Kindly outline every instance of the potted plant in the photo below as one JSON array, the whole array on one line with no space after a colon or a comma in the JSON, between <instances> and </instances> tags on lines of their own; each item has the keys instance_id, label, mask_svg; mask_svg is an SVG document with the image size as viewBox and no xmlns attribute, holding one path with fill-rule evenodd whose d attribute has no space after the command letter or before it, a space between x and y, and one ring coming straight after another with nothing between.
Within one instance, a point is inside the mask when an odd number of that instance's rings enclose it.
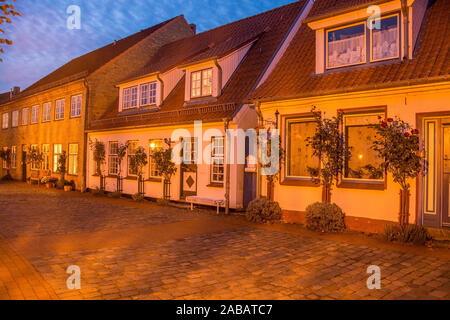
<instances>
[{"instance_id":1,"label":"potted plant","mask_svg":"<svg viewBox=\"0 0 450 320\"><path fill-rule=\"evenodd\" d=\"M106 153L105 144L102 142L95 139L95 141L89 141L91 151L93 152L93 159L95 163L96 167L95 168L95 175L99 176L100 178L100 189L104 191L104 179L102 169L102 165L105 161L106 157Z\"/></svg>"},{"instance_id":2,"label":"potted plant","mask_svg":"<svg viewBox=\"0 0 450 320\"><path fill-rule=\"evenodd\" d=\"M122 169L122 164L123 160L126 156L129 145L128 141L127 143L124 144L118 143L117 150L117 164L118 168L117 173L117 178L116 189L117 193L121 193L122 191L122 175L121 177Z\"/></svg>"},{"instance_id":3,"label":"potted plant","mask_svg":"<svg viewBox=\"0 0 450 320\"><path fill-rule=\"evenodd\" d=\"M59 189L63 189L65 184L66 164L67 158L66 151L61 151L63 152L59 155L57 163L57 172L61 175L61 179L58 181L57 186Z\"/></svg>"},{"instance_id":4,"label":"potted plant","mask_svg":"<svg viewBox=\"0 0 450 320\"><path fill-rule=\"evenodd\" d=\"M322 186L322 202L327 203L331 203L331 192L333 185L338 183L339 178L343 173L345 159L350 158L350 151L344 142L344 136L340 129L340 124L342 121L342 112L338 112L338 117L334 116L330 118L322 117L322 114L313 107L311 111L315 120L316 126L316 130L313 136L306 139L308 146L311 146L313 150L313 156L319 158L320 168L307 168L314 182L320 182Z\"/></svg>"},{"instance_id":5,"label":"potted plant","mask_svg":"<svg viewBox=\"0 0 450 320\"><path fill-rule=\"evenodd\" d=\"M143 185L144 185L143 174L143 168L147 165L148 161L147 159L147 155L144 148L139 146L140 147L137 147L134 154L130 159L130 164L131 170L137 174L138 178L138 193L142 195L144 194L144 190Z\"/></svg>"},{"instance_id":6,"label":"potted plant","mask_svg":"<svg viewBox=\"0 0 450 320\"><path fill-rule=\"evenodd\" d=\"M419 173L424 172L423 168L426 166L424 155L421 151L419 139L419 131L416 129L412 129L410 125L404 121L398 118L389 118L385 120L380 119L380 123L376 125L377 138L373 144L373 148L383 160L382 167L387 172L391 173L394 181L400 185L400 199L399 222L401 226L405 226L409 224L410 185L408 181L410 179L416 178Z\"/></svg>"},{"instance_id":7,"label":"potted plant","mask_svg":"<svg viewBox=\"0 0 450 320\"><path fill-rule=\"evenodd\" d=\"M162 176L164 180L163 195L163 200L170 200L170 191L171 177L175 174L177 170L176 165L172 160L172 149L170 145L170 141L166 140L165 141L167 148L162 148L152 151L152 159L154 160L155 164L156 171Z\"/></svg>"},{"instance_id":8,"label":"potted plant","mask_svg":"<svg viewBox=\"0 0 450 320\"><path fill-rule=\"evenodd\" d=\"M46 185L46 188L54 188L56 183L58 182L58 179L56 177L46 176L41 179L41 183Z\"/></svg>"},{"instance_id":9,"label":"potted plant","mask_svg":"<svg viewBox=\"0 0 450 320\"><path fill-rule=\"evenodd\" d=\"M75 184L73 180L69 181L64 181L64 190L65 192L69 192L74 190Z\"/></svg>"},{"instance_id":10,"label":"potted plant","mask_svg":"<svg viewBox=\"0 0 450 320\"><path fill-rule=\"evenodd\" d=\"M3 148L5 149L0 149L0 157L5 163L6 161L6 167L7 173L2 179L2 180L6 180L8 181L13 180L10 174L11 160L11 149L7 148Z\"/></svg>"}]
</instances>

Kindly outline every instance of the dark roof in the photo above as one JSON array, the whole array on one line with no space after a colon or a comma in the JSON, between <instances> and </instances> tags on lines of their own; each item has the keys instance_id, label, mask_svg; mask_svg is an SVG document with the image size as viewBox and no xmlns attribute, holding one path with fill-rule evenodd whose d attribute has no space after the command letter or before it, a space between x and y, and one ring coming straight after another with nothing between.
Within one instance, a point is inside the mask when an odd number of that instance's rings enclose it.
<instances>
[{"instance_id":1,"label":"dark roof","mask_svg":"<svg viewBox=\"0 0 450 320\"><path fill-rule=\"evenodd\" d=\"M163 103L158 111L140 113L136 115L127 116L118 114L118 105L117 101L111 106L105 115L91 124L91 129L102 129L127 126L148 125L159 125L170 123L198 120L219 120L233 115L254 87L303 7L306 1L298 1L291 4L251 17L241 20L168 44L161 48L142 71L134 77L138 77L155 72L161 72L188 62L198 61L213 57L220 57L251 41L256 40L240 65L225 87L222 93L216 100L194 105L185 105L184 97L185 91L185 79L183 78Z\"/></svg>"},{"instance_id":2,"label":"dark roof","mask_svg":"<svg viewBox=\"0 0 450 320\"><path fill-rule=\"evenodd\" d=\"M363 6L366 7L373 4L379 4L385 2L392 1L390 0L327 0L323 1L316 1L313 6L306 21L314 20L319 19L325 17L329 15L334 15L350 10L356 9Z\"/></svg>"},{"instance_id":3,"label":"dark roof","mask_svg":"<svg viewBox=\"0 0 450 320\"><path fill-rule=\"evenodd\" d=\"M10 100L10 96L11 94L10 92L6 92L4 93L0 93L0 104L4 103Z\"/></svg>"},{"instance_id":4,"label":"dark roof","mask_svg":"<svg viewBox=\"0 0 450 320\"><path fill-rule=\"evenodd\" d=\"M51 84L66 80L72 81L88 75L92 73L134 45L138 43L156 31L170 22L183 16L180 16L163 22L122 39L111 43L103 47L88 53L72 60L35 83L23 91L23 94L32 91L38 90Z\"/></svg>"},{"instance_id":5,"label":"dark roof","mask_svg":"<svg viewBox=\"0 0 450 320\"><path fill-rule=\"evenodd\" d=\"M448 36L450 32L449 16L450 8L450 1L446 0L431 1L424 18L421 31L416 46L413 59L402 61L394 61L358 67L347 68L319 75L315 75L315 33L305 23L300 29L286 52L266 81L250 94L250 99L280 99L301 96L309 96L349 91L366 90L387 86L404 85L416 81L432 81L432 78L439 80L449 78L450 71L449 56L449 50L450 44ZM322 5L334 0L317 0L316 5Z\"/></svg>"}]
</instances>

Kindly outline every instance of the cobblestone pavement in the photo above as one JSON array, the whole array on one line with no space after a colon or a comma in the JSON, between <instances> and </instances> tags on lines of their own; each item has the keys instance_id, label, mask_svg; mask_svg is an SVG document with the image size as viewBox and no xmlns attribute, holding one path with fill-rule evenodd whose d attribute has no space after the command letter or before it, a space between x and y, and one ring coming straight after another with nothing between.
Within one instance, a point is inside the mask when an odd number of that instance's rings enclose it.
<instances>
[{"instance_id":1,"label":"cobblestone pavement","mask_svg":"<svg viewBox=\"0 0 450 320\"><path fill-rule=\"evenodd\" d=\"M288 233L237 226L230 230L200 234L159 242L151 242L132 246L100 247L94 250L81 250L64 253L49 253L27 257L29 262L58 298L63 299L446 299L450 299L450 260L308 237ZM179 210L175 215L156 213L157 219L152 219L153 214L141 209L127 208L127 203L107 208L120 212L103 211L104 203L85 197L82 202L77 198L62 199L58 196L45 192L41 195L33 191L31 197L35 207L32 213L22 213L27 204L17 205L13 189L6 198L3 192L4 186L0 185L1 202L0 233L7 233L10 237L28 230L38 230L37 235L55 232L68 233L73 231L68 227L61 228L56 221L37 229L33 228L33 222L45 223L53 216L42 208L59 207L56 219L63 223L67 221L64 215L90 219L97 223L92 228L87 221L76 224L75 230L89 230L94 233L103 227L114 228L134 225L132 219L166 228L165 221L181 221L192 218L186 210ZM67 275L66 270L69 265L78 265L81 269L81 290L67 290L66 285ZM366 286L368 275L366 271L371 264L381 267L381 290L368 290ZM12 295L2 273L2 263L13 254L0 251L0 281L5 289L0 289L0 298L18 298ZM31 192L22 187L18 187L18 199ZM15 228L4 226L13 220L9 215L15 215ZM211 223L221 223L220 218L210 219ZM82 214L82 208L89 208L89 214ZM110 218L114 219L113 223L102 221ZM90 218L100 212L102 217ZM156 207L153 211L157 212L161 209ZM38 217L42 214L50 218ZM34 298L29 294L25 298ZM44 199L48 204L42 205ZM39 287L40 283L32 282Z\"/></svg>"}]
</instances>

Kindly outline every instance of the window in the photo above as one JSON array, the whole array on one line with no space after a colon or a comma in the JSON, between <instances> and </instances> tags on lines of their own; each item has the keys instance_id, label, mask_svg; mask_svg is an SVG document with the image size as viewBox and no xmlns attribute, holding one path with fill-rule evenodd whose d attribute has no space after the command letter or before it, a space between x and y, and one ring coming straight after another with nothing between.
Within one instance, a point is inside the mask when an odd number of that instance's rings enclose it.
<instances>
[{"instance_id":1,"label":"window","mask_svg":"<svg viewBox=\"0 0 450 320\"><path fill-rule=\"evenodd\" d=\"M71 175L77 175L78 173L78 144L69 144L68 170L68 174Z\"/></svg>"},{"instance_id":2,"label":"window","mask_svg":"<svg viewBox=\"0 0 450 320\"><path fill-rule=\"evenodd\" d=\"M138 87L136 86L131 88L131 106L132 108L137 107L138 99Z\"/></svg>"},{"instance_id":3,"label":"window","mask_svg":"<svg viewBox=\"0 0 450 320\"><path fill-rule=\"evenodd\" d=\"M381 167L382 159L378 157L378 153L372 149L373 141L376 135L376 128L373 126L379 122L378 117L384 117L384 112L363 113L345 114L343 120L344 138L347 146L350 150L350 158L345 160L344 175L344 179L349 179L353 180L357 179L368 180L380 180L384 181L384 173Z\"/></svg>"},{"instance_id":4,"label":"window","mask_svg":"<svg viewBox=\"0 0 450 320\"><path fill-rule=\"evenodd\" d=\"M123 89L123 109L125 109L137 107L138 99L138 87L136 86L132 87Z\"/></svg>"},{"instance_id":5,"label":"window","mask_svg":"<svg viewBox=\"0 0 450 320\"><path fill-rule=\"evenodd\" d=\"M17 160L17 150L16 146L12 146L11 149L11 168L15 169L16 168Z\"/></svg>"},{"instance_id":6,"label":"window","mask_svg":"<svg viewBox=\"0 0 450 320\"><path fill-rule=\"evenodd\" d=\"M31 170L38 170L40 169L39 164L33 161L31 163ZM37 144L33 144L32 146L31 144L31 149L34 151L39 152L39 146Z\"/></svg>"},{"instance_id":7,"label":"window","mask_svg":"<svg viewBox=\"0 0 450 320\"><path fill-rule=\"evenodd\" d=\"M54 144L53 159L53 172L57 173L58 171L58 162L60 157L62 153L62 144Z\"/></svg>"},{"instance_id":8,"label":"window","mask_svg":"<svg viewBox=\"0 0 450 320\"><path fill-rule=\"evenodd\" d=\"M18 127L19 121L19 111L17 110L12 112L12 127Z\"/></svg>"},{"instance_id":9,"label":"window","mask_svg":"<svg viewBox=\"0 0 450 320\"><path fill-rule=\"evenodd\" d=\"M31 119L31 123L33 124L38 123L39 119L39 106L33 106L32 108Z\"/></svg>"},{"instance_id":10,"label":"window","mask_svg":"<svg viewBox=\"0 0 450 320\"><path fill-rule=\"evenodd\" d=\"M152 177L159 177L160 175L156 168L156 164L152 157L152 153L155 151L158 151L162 149L163 142L159 139L155 140L151 140L149 143L149 176Z\"/></svg>"},{"instance_id":11,"label":"window","mask_svg":"<svg viewBox=\"0 0 450 320\"><path fill-rule=\"evenodd\" d=\"M189 137L191 138L183 138L183 162L186 164L196 164L197 162L197 153L198 145L197 138L193 137Z\"/></svg>"},{"instance_id":12,"label":"window","mask_svg":"<svg viewBox=\"0 0 450 320\"><path fill-rule=\"evenodd\" d=\"M127 156L128 164L128 176L135 176L137 175L137 171L132 169L131 165L131 161L132 157L134 157L136 151L139 146L138 145L138 141L129 141L128 152L128 158Z\"/></svg>"},{"instance_id":13,"label":"window","mask_svg":"<svg viewBox=\"0 0 450 320\"><path fill-rule=\"evenodd\" d=\"M191 97L194 98L199 97L208 96L212 95L212 69L207 69L199 71L192 72L191 77Z\"/></svg>"},{"instance_id":14,"label":"window","mask_svg":"<svg viewBox=\"0 0 450 320\"><path fill-rule=\"evenodd\" d=\"M43 104L43 109L42 122L49 122L51 119L51 102L48 102Z\"/></svg>"},{"instance_id":15,"label":"window","mask_svg":"<svg viewBox=\"0 0 450 320\"><path fill-rule=\"evenodd\" d=\"M9 113L3 113L2 118L2 127L3 129L7 129L9 125Z\"/></svg>"},{"instance_id":16,"label":"window","mask_svg":"<svg viewBox=\"0 0 450 320\"><path fill-rule=\"evenodd\" d=\"M22 125L28 125L28 116L29 110L28 108L24 108L23 110L22 108Z\"/></svg>"},{"instance_id":17,"label":"window","mask_svg":"<svg viewBox=\"0 0 450 320\"><path fill-rule=\"evenodd\" d=\"M327 31L327 68L333 68L362 63L366 62L366 40L365 23L355 25L330 31Z\"/></svg>"},{"instance_id":18,"label":"window","mask_svg":"<svg viewBox=\"0 0 450 320\"><path fill-rule=\"evenodd\" d=\"M316 125L312 118L308 117L301 118L292 118L286 120L286 148L287 152L286 161L286 177L305 178L311 179L310 169L319 169L318 158L313 156L313 149L307 145L306 139L313 136L316 129Z\"/></svg>"},{"instance_id":19,"label":"window","mask_svg":"<svg viewBox=\"0 0 450 320\"><path fill-rule=\"evenodd\" d=\"M55 120L59 120L64 119L65 105L65 100L63 99L59 99L61 100L57 100L55 104Z\"/></svg>"},{"instance_id":20,"label":"window","mask_svg":"<svg viewBox=\"0 0 450 320\"><path fill-rule=\"evenodd\" d=\"M118 165L118 142L116 141L112 141L110 142L109 143L109 148L108 165L108 169L109 175L117 175L119 170Z\"/></svg>"},{"instance_id":21,"label":"window","mask_svg":"<svg viewBox=\"0 0 450 320\"><path fill-rule=\"evenodd\" d=\"M71 96L71 111L70 116L73 117L80 117L81 115L81 111L82 95Z\"/></svg>"},{"instance_id":22,"label":"window","mask_svg":"<svg viewBox=\"0 0 450 320\"><path fill-rule=\"evenodd\" d=\"M212 137L211 154L211 183L224 183L224 137Z\"/></svg>"},{"instance_id":23,"label":"window","mask_svg":"<svg viewBox=\"0 0 450 320\"><path fill-rule=\"evenodd\" d=\"M43 155L42 168L44 170L49 170L49 164L50 158L49 160L50 154L50 145L48 144L43 144L42 147L42 157Z\"/></svg>"},{"instance_id":24,"label":"window","mask_svg":"<svg viewBox=\"0 0 450 320\"><path fill-rule=\"evenodd\" d=\"M377 61L398 58L399 56L399 36L398 15L388 17L372 21L371 40L371 61ZM380 28L376 29L375 27L376 23L380 23Z\"/></svg>"},{"instance_id":25,"label":"window","mask_svg":"<svg viewBox=\"0 0 450 320\"><path fill-rule=\"evenodd\" d=\"M9 169L8 166L8 162L4 159L3 158L2 165L3 169ZM7 151L8 149L8 147L3 147L3 151Z\"/></svg>"},{"instance_id":26,"label":"window","mask_svg":"<svg viewBox=\"0 0 450 320\"><path fill-rule=\"evenodd\" d=\"M141 98L140 105L142 106L154 104L156 103L156 82L152 82L154 83L150 83L144 84L140 86L141 94Z\"/></svg>"}]
</instances>

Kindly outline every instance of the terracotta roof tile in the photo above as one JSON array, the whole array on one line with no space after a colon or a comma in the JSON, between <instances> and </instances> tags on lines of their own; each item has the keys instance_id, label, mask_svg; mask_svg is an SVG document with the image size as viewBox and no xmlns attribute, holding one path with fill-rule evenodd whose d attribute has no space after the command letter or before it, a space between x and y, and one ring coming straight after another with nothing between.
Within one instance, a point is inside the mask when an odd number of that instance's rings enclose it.
<instances>
[{"instance_id":1,"label":"terracotta roof tile","mask_svg":"<svg viewBox=\"0 0 450 320\"><path fill-rule=\"evenodd\" d=\"M321 75L315 75L315 33L305 23L300 29L282 58L268 78L265 83L252 92L248 99L280 99L298 96L319 95L324 93L373 88L378 86L418 80L427 80L434 77L450 76L449 50L450 44L448 36L450 32L449 14L450 10L450 1L446 0L431 1L423 21L421 32L417 41L413 59L405 61L393 61L371 65L341 69L327 72ZM315 5L320 5L328 3L333 0L317 0Z\"/></svg>"}]
</instances>

